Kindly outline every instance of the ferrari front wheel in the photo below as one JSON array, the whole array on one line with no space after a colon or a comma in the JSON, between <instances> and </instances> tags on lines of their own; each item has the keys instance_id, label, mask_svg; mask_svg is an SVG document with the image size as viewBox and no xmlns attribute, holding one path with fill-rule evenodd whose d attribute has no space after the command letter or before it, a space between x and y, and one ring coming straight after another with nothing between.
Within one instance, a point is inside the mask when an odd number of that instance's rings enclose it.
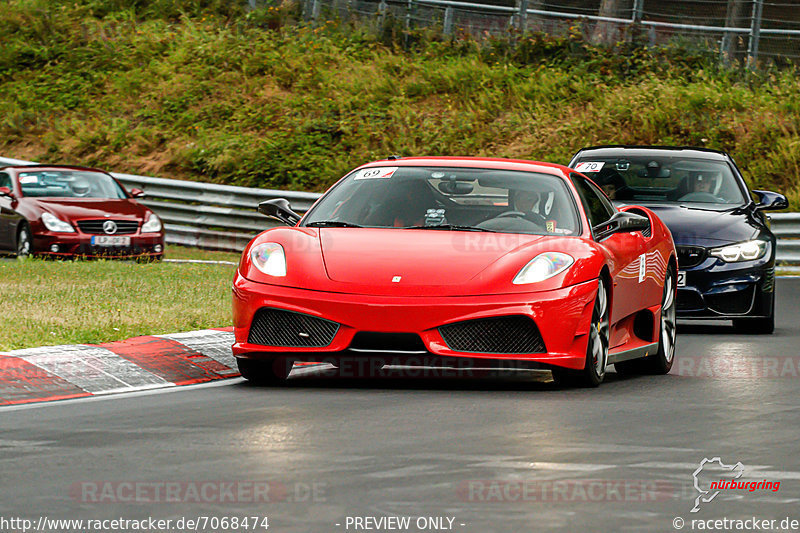
<instances>
[{"instance_id":1,"label":"ferrari front wheel","mask_svg":"<svg viewBox=\"0 0 800 533\"><path fill-rule=\"evenodd\" d=\"M585 365L582 370L575 370L556 367L552 371L554 381L560 385L590 387L596 387L603 381L606 372L609 349L609 299L605 281L602 277L598 279L598 288L593 309L588 341Z\"/></svg>"},{"instance_id":2,"label":"ferrari front wheel","mask_svg":"<svg viewBox=\"0 0 800 533\"><path fill-rule=\"evenodd\" d=\"M264 385L280 385L285 384L293 365L293 360L285 357L272 357L268 359L253 359L237 358L237 364L240 374L248 381L255 384Z\"/></svg>"}]
</instances>

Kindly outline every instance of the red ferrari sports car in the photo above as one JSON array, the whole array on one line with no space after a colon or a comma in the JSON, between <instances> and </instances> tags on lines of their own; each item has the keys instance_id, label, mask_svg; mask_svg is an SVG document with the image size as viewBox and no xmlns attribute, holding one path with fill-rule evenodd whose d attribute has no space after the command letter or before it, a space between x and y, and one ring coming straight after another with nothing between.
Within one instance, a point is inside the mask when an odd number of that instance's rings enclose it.
<instances>
[{"instance_id":1,"label":"red ferrari sports car","mask_svg":"<svg viewBox=\"0 0 800 533\"><path fill-rule=\"evenodd\" d=\"M160 219L150 210L133 199L143 195L142 190L132 189L129 193L110 175L100 170L80 167L34 165L0 168L0 253L9 252L22 256L31 255L66 257L80 256L125 257L132 256L161 259L164 251L164 232Z\"/></svg>"},{"instance_id":2,"label":"red ferrari sports car","mask_svg":"<svg viewBox=\"0 0 800 533\"><path fill-rule=\"evenodd\" d=\"M290 224L260 233L244 250L233 284L235 343L233 348L242 376L256 382L281 383L296 361L323 361L337 366L346 358L360 358L381 364L429 364L432 357L443 366L551 369L556 382L597 387L612 363L618 372L665 373L671 369L675 347L676 253L670 232L650 210L630 205L619 211L590 179L564 166L520 160L438 157L434 158L392 158L361 166L336 183L301 219L283 198L262 203L258 210Z\"/></svg>"}]
</instances>

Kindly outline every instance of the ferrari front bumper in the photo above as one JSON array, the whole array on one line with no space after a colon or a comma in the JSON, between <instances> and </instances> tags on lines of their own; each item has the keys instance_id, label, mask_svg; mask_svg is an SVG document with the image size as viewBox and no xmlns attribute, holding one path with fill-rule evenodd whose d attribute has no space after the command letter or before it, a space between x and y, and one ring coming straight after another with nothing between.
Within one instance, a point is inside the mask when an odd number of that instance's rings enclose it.
<instances>
[{"instance_id":1,"label":"ferrari front bumper","mask_svg":"<svg viewBox=\"0 0 800 533\"><path fill-rule=\"evenodd\" d=\"M404 297L324 292L257 283L246 279L237 272L233 284L234 355L239 358L268 359L277 355L288 355L304 360L332 360L339 356L352 356L351 344L358 333L417 334L428 353L440 357L529 362L576 369L583 368L593 305L597 288L596 280L550 291L492 295L448 297ZM463 322L498 317L527 317L533 320L540 334L544 349L533 353L509 353L453 350L443 337L439 327ZM288 311L336 323L327 345L310 347L292 346L287 343L272 346L253 342L251 330L255 314L260 309Z\"/></svg>"}]
</instances>

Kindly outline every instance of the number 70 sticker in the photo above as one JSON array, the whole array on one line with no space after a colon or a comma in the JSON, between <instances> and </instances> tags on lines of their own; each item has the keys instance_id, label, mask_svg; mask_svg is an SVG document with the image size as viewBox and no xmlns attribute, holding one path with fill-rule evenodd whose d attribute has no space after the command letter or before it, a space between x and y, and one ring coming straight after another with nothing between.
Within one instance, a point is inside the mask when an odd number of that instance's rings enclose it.
<instances>
[{"instance_id":1,"label":"number 70 sticker","mask_svg":"<svg viewBox=\"0 0 800 533\"><path fill-rule=\"evenodd\" d=\"M582 162L577 164L575 168L576 171L583 173L599 172L604 166L604 162Z\"/></svg>"}]
</instances>

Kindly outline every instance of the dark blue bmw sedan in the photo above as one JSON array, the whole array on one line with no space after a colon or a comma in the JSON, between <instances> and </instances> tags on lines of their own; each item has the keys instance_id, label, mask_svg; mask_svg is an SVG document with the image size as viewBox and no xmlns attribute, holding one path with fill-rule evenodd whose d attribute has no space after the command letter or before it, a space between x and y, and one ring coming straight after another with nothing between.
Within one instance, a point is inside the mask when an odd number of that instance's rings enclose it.
<instances>
[{"instance_id":1,"label":"dark blue bmw sedan","mask_svg":"<svg viewBox=\"0 0 800 533\"><path fill-rule=\"evenodd\" d=\"M679 318L714 319L732 319L738 329L753 333L771 333L774 329L774 271L776 240L768 226L764 211L784 209L789 205L785 196L769 191L749 190L741 173L732 158L724 152L699 148L677 147L601 146L581 149L568 165L591 178L617 205L630 203L650 207L672 231L679 258L677 313Z\"/></svg>"}]
</instances>

